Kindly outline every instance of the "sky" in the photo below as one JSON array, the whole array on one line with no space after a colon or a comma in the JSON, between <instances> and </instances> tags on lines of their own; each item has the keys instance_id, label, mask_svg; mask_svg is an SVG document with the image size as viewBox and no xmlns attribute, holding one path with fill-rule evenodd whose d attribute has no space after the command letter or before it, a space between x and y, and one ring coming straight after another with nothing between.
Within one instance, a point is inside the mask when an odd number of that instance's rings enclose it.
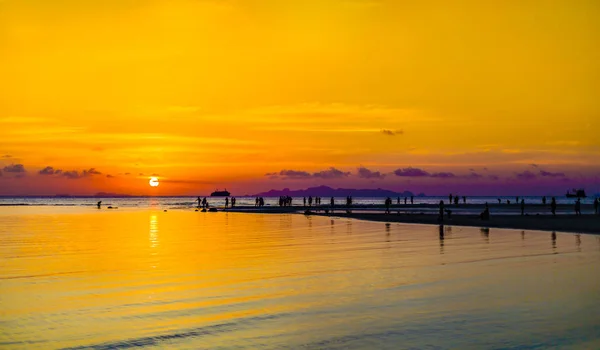
<instances>
[{"instance_id":1,"label":"sky","mask_svg":"<svg viewBox=\"0 0 600 350\"><path fill-rule=\"evenodd\" d=\"M0 0L0 195L92 194L102 192L141 195L199 195L226 188L236 196L285 187L296 189L319 185L348 188L380 188L429 194L561 194L576 186L600 193L600 20L600 1L552 1L245 0ZM149 177L158 176L161 186L149 187Z\"/></svg>"}]
</instances>

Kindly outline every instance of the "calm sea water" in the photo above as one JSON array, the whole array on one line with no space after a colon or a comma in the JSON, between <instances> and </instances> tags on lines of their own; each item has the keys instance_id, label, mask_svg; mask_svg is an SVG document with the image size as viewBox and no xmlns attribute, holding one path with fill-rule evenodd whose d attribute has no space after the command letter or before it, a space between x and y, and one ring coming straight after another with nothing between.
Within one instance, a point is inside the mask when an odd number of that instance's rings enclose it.
<instances>
[{"instance_id":1,"label":"calm sea water","mask_svg":"<svg viewBox=\"0 0 600 350\"><path fill-rule=\"evenodd\" d=\"M100 199L105 206L111 205L121 207L155 208L157 209L191 207L197 205L196 197L145 197L111 198L82 197L76 198L43 197L0 197L0 206L15 205L50 206L95 206ZM516 196L480 196L478 197L467 197L467 204L497 204L499 197L504 205L508 199L516 205ZM385 197L354 197L355 206L384 205ZM437 204L443 199L447 205L448 201L448 196L429 196L425 197L414 197L414 204ZM236 197L237 206L254 206L256 197ZM220 207L225 205L225 197L207 197L210 205ZM524 198L527 204L542 204L542 196L527 196L519 198ZM557 204L574 204L576 199L563 196L556 196ZM265 197L265 206L278 206L279 197ZM294 197L292 203L295 207L303 205L303 197ZM342 205L346 202L346 197L335 197L335 203ZM595 197L588 197L582 200L582 204L592 204ZM323 204L328 206L330 197L323 197ZM397 198L393 198L394 206L397 202ZM404 197L401 197L401 204L404 204ZM548 205L551 197L547 197ZM460 204L464 203L460 197Z\"/></svg>"},{"instance_id":2,"label":"calm sea water","mask_svg":"<svg viewBox=\"0 0 600 350\"><path fill-rule=\"evenodd\" d=\"M57 348L102 349L139 347L158 348L336 349L417 348L600 348L600 236L558 233L459 227L374 223L343 219L294 215L148 210L99 211L92 208L68 207L0 207L0 347L15 349Z\"/></svg>"}]
</instances>

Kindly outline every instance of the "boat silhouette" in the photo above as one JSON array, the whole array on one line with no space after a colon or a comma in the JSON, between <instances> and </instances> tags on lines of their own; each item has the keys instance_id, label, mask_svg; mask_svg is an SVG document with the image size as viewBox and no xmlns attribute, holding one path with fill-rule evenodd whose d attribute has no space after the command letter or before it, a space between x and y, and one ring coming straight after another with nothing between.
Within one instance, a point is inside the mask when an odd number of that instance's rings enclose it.
<instances>
[{"instance_id":1,"label":"boat silhouette","mask_svg":"<svg viewBox=\"0 0 600 350\"><path fill-rule=\"evenodd\" d=\"M226 191L228 190L221 191L217 190L213 192L212 192L210 196L213 197L224 197L230 196L230 192Z\"/></svg>"},{"instance_id":2,"label":"boat silhouette","mask_svg":"<svg viewBox=\"0 0 600 350\"><path fill-rule=\"evenodd\" d=\"M584 189L573 189L573 192L567 191L566 196L568 198L585 198L587 197L585 192Z\"/></svg>"}]
</instances>

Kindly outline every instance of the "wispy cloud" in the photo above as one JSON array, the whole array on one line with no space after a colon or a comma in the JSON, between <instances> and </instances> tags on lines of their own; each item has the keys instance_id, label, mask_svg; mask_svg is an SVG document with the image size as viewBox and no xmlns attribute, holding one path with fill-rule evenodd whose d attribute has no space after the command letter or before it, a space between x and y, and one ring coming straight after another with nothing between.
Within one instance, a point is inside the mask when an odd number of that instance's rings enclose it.
<instances>
[{"instance_id":1,"label":"wispy cloud","mask_svg":"<svg viewBox=\"0 0 600 350\"><path fill-rule=\"evenodd\" d=\"M24 166L22 165L24 164L13 164L11 165L6 166L2 169L7 173L25 173L26 171Z\"/></svg>"},{"instance_id":2,"label":"wispy cloud","mask_svg":"<svg viewBox=\"0 0 600 350\"><path fill-rule=\"evenodd\" d=\"M370 169L360 166L357 171L358 177L368 179L383 179L385 178L385 174L383 174L379 171L371 171Z\"/></svg>"},{"instance_id":3,"label":"wispy cloud","mask_svg":"<svg viewBox=\"0 0 600 350\"><path fill-rule=\"evenodd\" d=\"M426 171L418 168L408 167L409 168L397 169L393 172L396 176L403 177L424 177L429 176L429 173Z\"/></svg>"}]
</instances>

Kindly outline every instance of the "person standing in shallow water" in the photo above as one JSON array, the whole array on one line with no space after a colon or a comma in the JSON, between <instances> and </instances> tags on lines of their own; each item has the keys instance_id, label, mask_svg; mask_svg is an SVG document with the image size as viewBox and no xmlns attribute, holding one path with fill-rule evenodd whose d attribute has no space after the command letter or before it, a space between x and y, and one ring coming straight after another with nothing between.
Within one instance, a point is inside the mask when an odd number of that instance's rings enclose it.
<instances>
[{"instance_id":1,"label":"person standing in shallow water","mask_svg":"<svg viewBox=\"0 0 600 350\"><path fill-rule=\"evenodd\" d=\"M444 217L444 202L442 199L439 204L439 215L438 219L439 221L443 221Z\"/></svg>"},{"instance_id":2,"label":"person standing in shallow water","mask_svg":"<svg viewBox=\"0 0 600 350\"><path fill-rule=\"evenodd\" d=\"M594 206L594 212L597 216L599 213L600 200L597 198L595 198L593 206Z\"/></svg>"},{"instance_id":3,"label":"person standing in shallow water","mask_svg":"<svg viewBox=\"0 0 600 350\"><path fill-rule=\"evenodd\" d=\"M524 216L525 204L524 199L521 199L521 215Z\"/></svg>"},{"instance_id":4,"label":"person standing in shallow water","mask_svg":"<svg viewBox=\"0 0 600 350\"><path fill-rule=\"evenodd\" d=\"M97 204L97 208L100 209L101 209L101 205L102 201L98 201Z\"/></svg>"},{"instance_id":5,"label":"person standing in shallow water","mask_svg":"<svg viewBox=\"0 0 600 350\"><path fill-rule=\"evenodd\" d=\"M331 201L330 199L331 205L331 212L333 213L335 205L334 197L331 197Z\"/></svg>"},{"instance_id":6,"label":"person standing in shallow water","mask_svg":"<svg viewBox=\"0 0 600 350\"><path fill-rule=\"evenodd\" d=\"M552 197L550 207L551 205L551 211L553 216L556 216L556 211L557 205L555 197Z\"/></svg>"},{"instance_id":7,"label":"person standing in shallow water","mask_svg":"<svg viewBox=\"0 0 600 350\"><path fill-rule=\"evenodd\" d=\"M581 214L581 203L580 198L578 198L575 203L575 214L578 216L582 215Z\"/></svg>"}]
</instances>

